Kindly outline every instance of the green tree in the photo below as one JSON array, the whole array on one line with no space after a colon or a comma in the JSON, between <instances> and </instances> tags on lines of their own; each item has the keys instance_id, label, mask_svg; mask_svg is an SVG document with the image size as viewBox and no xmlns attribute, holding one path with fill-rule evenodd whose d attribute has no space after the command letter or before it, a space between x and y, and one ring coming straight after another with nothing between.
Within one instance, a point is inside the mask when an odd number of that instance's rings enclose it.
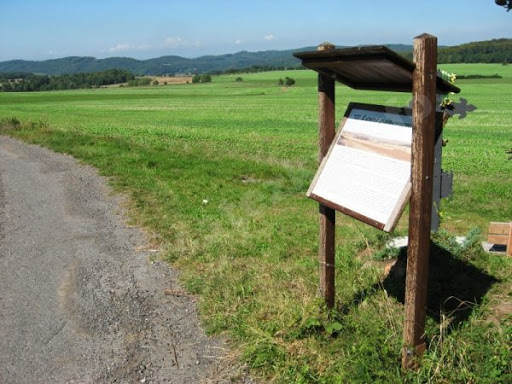
<instances>
[{"instance_id":1,"label":"green tree","mask_svg":"<svg viewBox=\"0 0 512 384\"><path fill-rule=\"evenodd\" d=\"M200 82L203 83L208 83L212 81L211 75L207 74L203 74L202 76L201 74Z\"/></svg>"},{"instance_id":2,"label":"green tree","mask_svg":"<svg viewBox=\"0 0 512 384\"><path fill-rule=\"evenodd\" d=\"M192 83L207 83L212 81L212 79L211 75L207 74L200 74L202 75L197 74L192 77Z\"/></svg>"},{"instance_id":3,"label":"green tree","mask_svg":"<svg viewBox=\"0 0 512 384\"><path fill-rule=\"evenodd\" d=\"M291 86L295 84L295 79L288 77L286 77L285 80L285 85L287 86Z\"/></svg>"}]
</instances>

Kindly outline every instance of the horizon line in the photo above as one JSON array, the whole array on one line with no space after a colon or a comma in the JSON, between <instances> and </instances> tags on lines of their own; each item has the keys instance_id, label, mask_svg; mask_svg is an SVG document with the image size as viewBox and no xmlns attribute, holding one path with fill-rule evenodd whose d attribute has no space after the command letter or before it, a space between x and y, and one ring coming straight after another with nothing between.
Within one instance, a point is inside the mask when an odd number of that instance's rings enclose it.
<instances>
[{"instance_id":1,"label":"horizon line","mask_svg":"<svg viewBox=\"0 0 512 384\"><path fill-rule=\"evenodd\" d=\"M172 54L157 56L145 59L140 59L128 56L115 56L99 57L87 55L71 55L54 58L44 59L24 59L18 58L3 60L0 61L0 63L12 61L42 62L72 58L91 58L95 60L122 59L129 59L137 61L147 61L167 57L177 57L189 60L199 59L205 57L211 57L233 55L246 52L247 53L275 52L284 51L300 51L309 48L317 47L313 45L311 46L305 46L298 48L272 49L264 50L242 50L230 53L208 54L190 57L177 55L178 54ZM400 43L370 44L346 45L335 45L336 48L356 47L377 45L384 46L411 46L412 49L412 41L410 44ZM440 45L438 46L444 48L449 47L454 47L468 44L475 43L499 40L512 40L512 39L504 37L496 38L485 40L471 41L459 44L451 45Z\"/></svg>"}]
</instances>

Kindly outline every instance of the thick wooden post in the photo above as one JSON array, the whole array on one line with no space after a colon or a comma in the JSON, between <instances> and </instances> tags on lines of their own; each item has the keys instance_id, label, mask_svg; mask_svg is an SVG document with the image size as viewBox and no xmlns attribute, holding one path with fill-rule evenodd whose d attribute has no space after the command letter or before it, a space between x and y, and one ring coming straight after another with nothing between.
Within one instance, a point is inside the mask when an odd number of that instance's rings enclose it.
<instances>
[{"instance_id":1,"label":"thick wooden post","mask_svg":"<svg viewBox=\"0 0 512 384\"><path fill-rule=\"evenodd\" d=\"M430 249L430 233L433 181L435 126L437 61L437 37L426 34L414 38L413 49L414 61L416 65L413 75L413 113L412 158L411 172L412 190L410 201L409 234L405 301L404 345L402 359L402 368L407 369L417 369L417 357L421 356L426 348L424 337L427 297L428 273Z\"/></svg>"},{"instance_id":2,"label":"thick wooden post","mask_svg":"<svg viewBox=\"0 0 512 384\"><path fill-rule=\"evenodd\" d=\"M335 303L335 210L320 204L319 207L319 252L320 274L320 290L326 304L327 308L333 308ZM319 73L318 80L319 125L319 163L327 153L335 135L335 83L333 79ZM335 47L326 43L318 47L318 50L323 50L332 49Z\"/></svg>"}]
</instances>

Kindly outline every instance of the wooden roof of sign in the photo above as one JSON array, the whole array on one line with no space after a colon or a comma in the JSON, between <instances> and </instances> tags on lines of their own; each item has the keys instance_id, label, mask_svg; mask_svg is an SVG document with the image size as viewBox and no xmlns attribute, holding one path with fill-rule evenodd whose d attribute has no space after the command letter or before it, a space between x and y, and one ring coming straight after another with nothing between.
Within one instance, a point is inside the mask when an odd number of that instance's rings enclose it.
<instances>
[{"instance_id":1,"label":"wooden roof of sign","mask_svg":"<svg viewBox=\"0 0 512 384\"><path fill-rule=\"evenodd\" d=\"M360 47L294 53L294 56L302 60L302 64L306 67L327 76L352 88L362 90L374 90L408 92L412 92L412 74L415 68L415 63L405 58L394 51L384 46L364 46ZM460 92L459 88L437 76L437 93Z\"/></svg>"}]
</instances>

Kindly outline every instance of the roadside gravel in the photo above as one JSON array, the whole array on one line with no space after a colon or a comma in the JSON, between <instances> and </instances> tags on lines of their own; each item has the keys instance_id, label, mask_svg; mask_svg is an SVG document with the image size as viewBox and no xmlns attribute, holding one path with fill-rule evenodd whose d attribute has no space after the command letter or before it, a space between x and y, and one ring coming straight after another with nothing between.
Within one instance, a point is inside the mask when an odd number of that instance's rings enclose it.
<instances>
[{"instance_id":1,"label":"roadside gravel","mask_svg":"<svg viewBox=\"0 0 512 384\"><path fill-rule=\"evenodd\" d=\"M225 347L221 341L208 338L200 327L194 298L188 295L179 285L176 272L163 263L150 261L152 252L147 246L142 231L126 226L119 198L112 195L105 180L92 168L78 164L74 158L0 136L0 383L175 383L179 384L196 383L252 382L240 367L232 367Z\"/></svg>"}]
</instances>

